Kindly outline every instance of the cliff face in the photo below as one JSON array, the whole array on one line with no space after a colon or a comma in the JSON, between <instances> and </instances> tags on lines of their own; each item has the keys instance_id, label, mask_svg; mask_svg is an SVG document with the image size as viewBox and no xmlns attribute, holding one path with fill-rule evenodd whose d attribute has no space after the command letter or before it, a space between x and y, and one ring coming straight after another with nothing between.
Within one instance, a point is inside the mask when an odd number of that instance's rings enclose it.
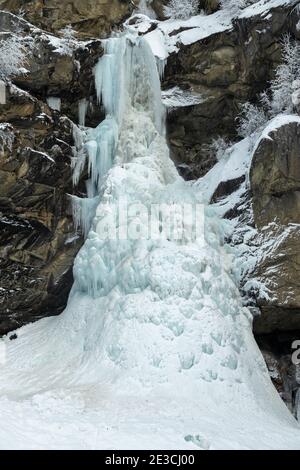
<instances>
[{"instance_id":1,"label":"cliff face","mask_svg":"<svg viewBox=\"0 0 300 470\"><path fill-rule=\"evenodd\" d=\"M277 129L270 133L268 139L262 139L253 157L250 176L252 193L253 209L255 222L260 231L263 231L265 236L272 236L276 241L270 250L265 250L255 269L255 274L268 287L268 299L263 299L259 295L257 301L262 311L262 316L258 318L255 324L256 331L267 333L277 330L285 330L300 329L300 283L299 279L300 263L300 233L299 229L300 219L300 159L299 155L300 143L300 121L284 123Z\"/></svg>"},{"instance_id":2,"label":"cliff face","mask_svg":"<svg viewBox=\"0 0 300 470\"><path fill-rule=\"evenodd\" d=\"M26 72L5 83L5 103L1 104L0 123L0 253L1 288L0 293L0 334L4 334L22 325L45 316L57 314L64 310L73 280L72 275L73 261L82 243L82 236L75 231L69 194L74 194L71 163L76 151L76 127L73 121L78 122L78 107L83 98L96 100L93 82L93 67L102 53L100 40L83 42L72 39L72 43L48 34L25 21L7 12L0 12L0 27L2 40L8 40L17 29L21 43L27 52ZM89 115L92 123L94 118L97 123L100 118L91 111ZM79 192L85 192L84 186L79 184Z\"/></svg>"},{"instance_id":3,"label":"cliff face","mask_svg":"<svg viewBox=\"0 0 300 470\"><path fill-rule=\"evenodd\" d=\"M69 1L53 0L48 1L40 0L31 0L25 2L22 0L0 0L0 9L10 11L15 14L22 13L25 19L41 28L51 32L56 32L70 24L81 37L104 37L110 34L111 28L121 26L124 20L130 15L133 10L133 3L128 0L67 0Z\"/></svg>"}]
</instances>

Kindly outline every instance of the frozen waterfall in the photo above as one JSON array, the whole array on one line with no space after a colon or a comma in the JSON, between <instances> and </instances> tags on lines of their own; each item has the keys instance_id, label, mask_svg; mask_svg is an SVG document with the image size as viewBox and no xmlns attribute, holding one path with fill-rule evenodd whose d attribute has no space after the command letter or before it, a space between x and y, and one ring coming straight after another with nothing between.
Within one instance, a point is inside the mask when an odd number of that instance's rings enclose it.
<instances>
[{"instance_id":1,"label":"frozen waterfall","mask_svg":"<svg viewBox=\"0 0 300 470\"><path fill-rule=\"evenodd\" d=\"M165 112L161 101L160 82L155 59L145 40L129 32L104 41L105 53L94 71L99 102L105 108L106 118L97 128L88 130L84 143L76 158L74 172L75 183L86 164L89 172L88 198L77 200L74 211L78 222L86 232L86 241L75 261L74 284L67 308L61 316L42 320L19 330L15 341L4 340L6 354L1 369L0 398L0 448L148 448L181 449L300 448L299 428L272 386L266 368L251 331L251 314L243 305L231 267L233 251L223 243L223 223L211 207L203 207L201 194L195 185L183 181L170 158L165 133ZM201 224L193 235L184 217L183 207L202 208ZM165 228L164 208L173 208L171 225L173 238ZM149 236L149 213L155 236Z\"/></svg>"}]
</instances>

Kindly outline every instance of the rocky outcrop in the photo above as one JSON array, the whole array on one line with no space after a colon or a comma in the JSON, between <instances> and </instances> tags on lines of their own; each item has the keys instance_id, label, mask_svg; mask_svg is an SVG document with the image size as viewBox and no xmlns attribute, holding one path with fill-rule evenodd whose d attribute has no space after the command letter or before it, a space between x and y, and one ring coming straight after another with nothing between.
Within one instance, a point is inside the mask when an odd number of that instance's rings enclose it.
<instances>
[{"instance_id":1,"label":"rocky outcrop","mask_svg":"<svg viewBox=\"0 0 300 470\"><path fill-rule=\"evenodd\" d=\"M208 14L210 14L216 12L220 7L220 1L218 0L199 0L199 11L203 11ZM149 2L156 15L159 20L163 20L167 18L165 16L164 13L164 6L168 4L168 0L153 0Z\"/></svg>"},{"instance_id":2,"label":"rocky outcrop","mask_svg":"<svg viewBox=\"0 0 300 470\"><path fill-rule=\"evenodd\" d=\"M257 301L263 314L255 320L255 331L267 333L276 330L287 330L300 329L300 232L299 228L300 218L300 119L294 118L294 122L284 123L279 127L268 133L265 138L261 139L253 157L250 175L253 211L255 223L262 236L263 255L256 266L254 274L267 287L268 293L267 298L258 296Z\"/></svg>"},{"instance_id":3,"label":"rocky outcrop","mask_svg":"<svg viewBox=\"0 0 300 470\"><path fill-rule=\"evenodd\" d=\"M1 149L0 156L0 261L1 278L0 301L0 335L24 324L50 314L58 314L63 310L72 282L72 267L74 258L82 242L81 238L75 235L70 204L67 194L72 192L71 164L73 140L73 125L70 120L49 109L47 105L12 85L7 87L7 103L2 108L0 130Z\"/></svg>"},{"instance_id":4,"label":"rocky outcrop","mask_svg":"<svg viewBox=\"0 0 300 470\"><path fill-rule=\"evenodd\" d=\"M234 219L235 231L228 241L235 245L242 245L242 260L237 261L245 264L245 271L242 277L242 291L248 304L256 307L254 319L254 330L256 334L267 334L279 331L291 331L300 329L300 250L300 208L299 204L300 186L300 119L297 115L288 116L281 115L270 122L264 130L255 145L250 160L251 167L245 166L241 168L236 178L223 179L218 184L211 199L211 203L219 203L224 209L224 218ZM247 151L247 147L241 150Z\"/></svg>"},{"instance_id":5,"label":"rocky outcrop","mask_svg":"<svg viewBox=\"0 0 300 470\"><path fill-rule=\"evenodd\" d=\"M295 122L284 123L287 117L283 116L283 124L278 120L280 127L274 129L269 132L265 131L266 136L261 139L253 155L251 170L250 175L254 214L255 222L258 227L263 227L275 221L280 225L285 226L291 223L295 224L300 223L300 157L299 153L300 145L300 119L294 118Z\"/></svg>"},{"instance_id":6,"label":"rocky outcrop","mask_svg":"<svg viewBox=\"0 0 300 470\"><path fill-rule=\"evenodd\" d=\"M259 93L266 88L281 58L281 40L284 33L293 33L299 20L299 10L294 8L296 2L292 1L288 4L274 8L262 15L240 18L233 22L233 27L212 35L189 45L177 44L180 50L169 57L165 71L164 88L178 86L182 89L187 89L202 99L198 105L177 108L168 114L168 130L172 152L176 161L189 166L189 177L194 178L204 174L215 162L211 157L207 147L216 136L225 136L230 139L236 138L236 118L240 111L240 104L248 100L254 101L258 99Z\"/></svg>"},{"instance_id":7,"label":"rocky outcrop","mask_svg":"<svg viewBox=\"0 0 300 470\"><path fill-rule=\"evenodd\" d=\"M79 103L84 99L89 105L87 109L87 123L92 126L98 124L101 116L97 103L94 81L94 67L103 53L101 40L79 41L74 38L67 39L62 36L58 37L46 33L38 28L8 12L0 12L0 32L4 38L9 40L9 35L17 29L23 45L27 52L25 66L27 72L14 77L14 83L34 96L45 102L51 97L60 98L61 103L60 108L61 112L69 116L74 122L78 122L78 115Z\"/></svg>"},{"instance_id":8,"label":"rocky outcrop","mask_svg":"<svg viewBox=\"0 0 300 470\"><path fill-rule=\"evenodd\" d=\"M115 26L121 25L133 10L133 3L129 0L70 0L66 1L56 0L30 0L25 2L22 0L0 0L0 9L9 11L16 14L23 14L25 19L42 28L48 31L55 32L60 30L68 25L72 26L80 37L85 37L89 38L94 37L98 38L107 36Z\"/></svg>"},{"instance_id":9,"label":"rocky outcrop","mask_svg":"<svg viewBox=\"0 0 300 470\"><path fill-rule=\"evenodd\" d=\"M89 103L87 117L88 124L99 123L101 112L98 106L93 106L96 102L93 69L102 53L100 40L80 41L51 35L8 12L0 12L0 31L2 40L7 40L14 31L18 29L20 40L28 52L25 65L27 72L14 77L14 84L8 81L6 87L6 103L1 105L0 126L0 264L1 279L0 300L0 335L45 316L59 314L65 307L73 281L72 273L73 261L83 242L81 235L75 232L69 194L73 193L71 161L74 153L73 121L78 122L79 103L83 98ZM57 111L49 107L48 102L52 107L55 96ZM82 195L85 190L84 185L78 184Z\"/></svg>"}]
</instances>

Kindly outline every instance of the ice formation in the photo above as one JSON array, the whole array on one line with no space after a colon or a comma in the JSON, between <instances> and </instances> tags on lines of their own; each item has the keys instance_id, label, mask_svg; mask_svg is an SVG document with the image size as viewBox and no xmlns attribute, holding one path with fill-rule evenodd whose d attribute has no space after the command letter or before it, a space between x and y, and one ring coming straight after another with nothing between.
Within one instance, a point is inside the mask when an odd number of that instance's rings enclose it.
<instances>
[{"instance_id":1,"label":"ice formation","mask_svg":"<svg viewBox=\"0 0 300 470\"><path fill-rule=\"evenodd\" d=\"M106 119L95 129L88 130L83 149L76 157L74 172L77 180L87 158L90 176L88 196L77 214L87 233L86 241L75 261L74 284L67 308L61 316L46 319L20 329L15 340L4 339L0 346L5 350L5 359L1 367L0 400L0 448L102 448L106 449L143 448L183 449L300 448L300 429L272 386L262 357L252 335L250 312L244 307L231 269L233 252L223 242L223 223L212 207L205 206L205 223L201 238L191 238L184 233L180 240L173 240L163 235L157 238L137 237L117 239L103 238L100 228L103 220L111 215L113 207L122 208L123 203L150 208L154 204L201 204L203 197L198 187L182 180L170 159L165 133L165 111L161 101L160 81L155 59L147 42L132 32L105 41L105 54L100 60L95 73L97 93L106 113ZM138 209L133 216L134 225L142 231L147 223ZM111 219L115 231L122 229L124 222L119 214Z\"/></svg>"},{"instance_id":2,"label":"ice formation","mask_svg":"<svg viewBox=\"0 0 300 470\"><path fill-rule=\"evenodd\" d=\"M155 18L155 13L151 7L150 4L151 2L148 0L140 0L139 4L138 13L145 15L150 18Z\"/></svg>"},{"instance_id":3,"label":"ice formation","mask_svg":"<svg viewBox=\"0 0 300 470\"><path fill-rule=\"evenodd\" d=\"M86 98L84 98L80 100L78 104L78 117L79 125L81 126L85 126L86 116L86 115L88 108L88 102Z\"/></svg>"},{"instance_id":4,"label":"ice formation","mask_svg":"<svg viewBox=\"0 0 300 470\"><path fill-rule=\"evenodd\" d=\"M47 100L48 106L52 109L58 111L62 110L61 109L61 98L57 97L48 97Z\"/></svg>"}]
</instances>

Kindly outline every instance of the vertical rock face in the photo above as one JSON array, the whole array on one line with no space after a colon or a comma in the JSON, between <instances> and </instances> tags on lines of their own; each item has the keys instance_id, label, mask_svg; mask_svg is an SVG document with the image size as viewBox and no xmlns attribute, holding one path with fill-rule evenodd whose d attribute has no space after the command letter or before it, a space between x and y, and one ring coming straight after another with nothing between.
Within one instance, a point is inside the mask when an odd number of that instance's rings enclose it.
<instances>
[{"instance_id":1,"label":"vertical rock face","mask_svg":"<svg viewBox=\"0 0 300 470\"><path fill-rule=\"evenodd\" d=\"M10 124L0 124L0 139L1 143L0 162L0 261L1 280L0 301L0 334L5 333L23 324L47 315L60 313L64 308L72 281L72 270L73 260L81 244L80 236L76 238L67 193L72 193L71 163L73 140L73 125L68 119L50 111L48 106L13 86L7 89L8 102L2 110L2 117L9 118Z\"/></svg>"},{"instance_id":2,"label":"vertical rock face","mask_svg":"<svg viewBox=\"0 0 300 470\"><path fill-rule=\"evenodd\" d=\"M300 119L294 118L296 122L284 123L269 133L266 137L261 140L253 156L250 178L254 219L259 231L263 232L265 240L273 238L274 242L270 249L264 251L264 255L257 265L254 275L260 279L268 287L268 300L258 297L257 301L263 313L255 322L255 328L257 332L268 333L275 330L285 330L300 329L300 226Z\"/></svg>"},{"instance_id":3,"label":"vertical rock face","mask_svg":"<svg viewBox=\"0 0 300 470\"><path fill-rule=\"evenodd\" d=\"M208 14L210 14L216 11L220 8L220 1L218 0L199 0L199 11L203 11ZM168 4L168 0L153 0L148 3L150 3L152 8L156 14L158 19L162 19L160 20L166 19L164 13L164 6Z\"/></svg>"},{"instance_id":4,"label":"vertical rock face","mask_svg":"<svg viewBox=\"0 0 300 470\"><path fill-rule=\"evenodd\" d=\"M0 30L7 40L13 31L18 30L20 38L28 52L26 63L27 74L14 77L14 84L7 80L6 87L6 103L0 105L0 274L1 278L0 295L0 336L22 325L48 315L59 314L65 307L73 281L72 270L74 259L83 241L81 235L76 233L73 222L70 197L73 192L71 164L75 149L74 135L74 124L64 113L68 114L76 123L78 118L78 104L82 98L96 102L93 74L93 68L102 53L101 42L97 40L88 42L76 41L69 48L64 40L48 34L7 12L0 12ZM56 111L51 109L47 103L52 96L60 105ZM96 108L90 108L90 122L99 121ZM84 186L79 184L79 191L84 192Z\"/></svg>"},{"instance_id":5,"label":"vertical rock face","mask_svg":"<svg viewBox=\"0 0 300 470\"><path fill-rule=\"evenodd\" d=\"M133 10L133 3L129 0L70 0L66 1L56 0L30 0L25 2L22 0L0 0L0 9L11 11L16 14L23 10L25 18L36 25L50 31L57 31L70 24L77 32L83 36L92 37L98 37L107 35L115 25L120 25Z\"/></svg>"}]
</instances>

